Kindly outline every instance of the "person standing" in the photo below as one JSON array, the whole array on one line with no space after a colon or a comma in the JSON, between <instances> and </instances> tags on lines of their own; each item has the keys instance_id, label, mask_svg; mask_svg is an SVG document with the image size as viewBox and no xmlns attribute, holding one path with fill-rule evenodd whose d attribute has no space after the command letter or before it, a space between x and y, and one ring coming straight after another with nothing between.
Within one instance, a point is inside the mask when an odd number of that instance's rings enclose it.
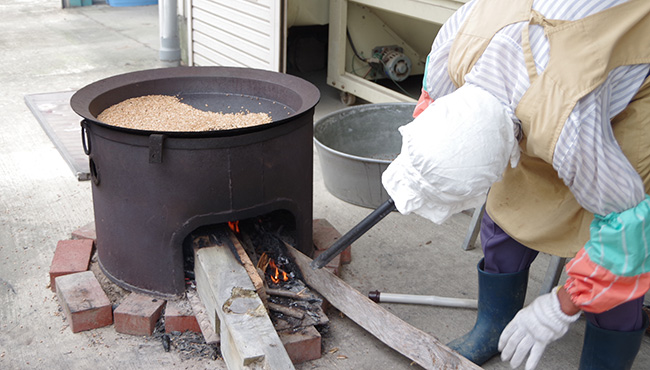
<instances>
[{"instance_id":1,"label":"person standing","mask_svg":"<svg viewBox=\"0 0 650 370\"><path fill-rule=\"evenodd\" d=\"M644 295L650 287L650 139L650 0L472 0L459 9L442 27L428 56L421 97L416 107L413 122L400 128L403 139L401 153L382 175L382 182L401 214L415 213L439 223L460 210L482 206L487 197L486 212L481 225L481 239L484 257L479 263L479 308L474 329L448 346L479 365L498 354L515 368L526 360L526 369L535 369L547 345L563 336L583 312L587 322L580 364L581 369L630 369L649 321L642 309ZM524 307L529 267L539 251L573 259L566 265L567 282Z\"/></svg>"}]
</instances>

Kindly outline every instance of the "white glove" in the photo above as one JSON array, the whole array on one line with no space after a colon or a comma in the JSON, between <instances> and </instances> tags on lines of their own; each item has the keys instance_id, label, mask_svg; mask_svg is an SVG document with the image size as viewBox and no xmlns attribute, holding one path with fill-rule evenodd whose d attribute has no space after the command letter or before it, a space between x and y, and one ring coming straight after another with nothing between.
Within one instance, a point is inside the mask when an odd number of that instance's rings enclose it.
<instances>
[{"instance_id":1,"label":"white glove","mask_svg":"<svg viewBox=\"0 0 650 370\"><path fill-rule=\"evenodd\" d=\"M536 367L547 345L551 342L560 338L567 332L570 325L579 318L580 312L570 317L561 310L556 288L552 292L536 298L533 303L519 311L512 321L508 324L502 333L497 348L502 352L501 357L502 361L509 361L512 368L518 367L530 352L526 365L526 370L531 370Z\"/></svg>"}]
</instances>

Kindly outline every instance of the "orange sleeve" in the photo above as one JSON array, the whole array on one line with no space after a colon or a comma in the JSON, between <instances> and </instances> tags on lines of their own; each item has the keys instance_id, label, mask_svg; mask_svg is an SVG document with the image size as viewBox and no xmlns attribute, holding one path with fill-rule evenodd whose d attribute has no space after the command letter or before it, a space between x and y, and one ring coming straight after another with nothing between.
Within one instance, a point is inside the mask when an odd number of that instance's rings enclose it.
<instances>
[{"instance_id":1,"label":"orange sleeve","mask_svg":"<svg viewBox=\"0 0 650 370\"><path fill-rule=\"evenodd\" d=\"M566 266L568 278L564 286L571 296L573 303L585 311L593 313L602 313L620 304L643 296L650 286L650 272L634 276L620 276L613 273L606 268L591 261L588 254L583 247L578 253Z\"/></svg>"}]
</instances>

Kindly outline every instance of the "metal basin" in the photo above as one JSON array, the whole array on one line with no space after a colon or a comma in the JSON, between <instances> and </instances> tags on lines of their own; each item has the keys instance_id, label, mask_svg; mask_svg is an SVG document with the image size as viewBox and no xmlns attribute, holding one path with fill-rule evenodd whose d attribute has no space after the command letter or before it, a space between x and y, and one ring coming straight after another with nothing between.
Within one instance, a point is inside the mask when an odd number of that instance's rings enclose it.
<instances>
[{"instance_id":1,"label":"metal basin","mask_svg":"<svg viewBox=\"0 0 650 370\"><path fill-rule=\"evenodd\" d=\"M411 121L415 103L381 103L363 105L346 108L332 113L314 123L314 139L319 157L325 186L332 195L349 203L375 209L389 198L381 183L381 174L399 153L401 148L401 136L397 130L401 126Z\"/></svg>"}]
</instances>

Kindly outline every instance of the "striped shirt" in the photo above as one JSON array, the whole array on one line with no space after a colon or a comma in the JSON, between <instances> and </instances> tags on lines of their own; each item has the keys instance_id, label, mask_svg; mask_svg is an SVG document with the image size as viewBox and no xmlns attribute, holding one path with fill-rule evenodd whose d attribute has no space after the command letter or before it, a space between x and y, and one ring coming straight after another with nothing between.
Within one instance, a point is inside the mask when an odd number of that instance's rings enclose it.
<instances>
[{"instance_id":1,"label":"striped shirt","mask_svg":"<svg viewBox=\"0 0 650 370\"><path fill-rule=\"evenodd\" d=\"M559 176L570 189L581 206L593 213L603 215L632 208L644 200L645 189L641 178L622 152L613 134L610 120L626 108L647 76L650 68L647 64L617 67L612 70L605 82L578 102L566 122L556 144L552 164ZM480 87L493 94L504 106L517 126L519 121L514 112L521 98L530 85L521 44L522 29L529 23L519 22L505 27L496 34L469 74L465 76L465 81ZM476 0L472 0L459 9L442 27L435 40L429 55L422 88L433 99L449 94L456 89L447 72L447 60L455 36ZM549 19L577 20L622 3L627 0L577 0L573 1L535 0L532 7ZM549 61L549 44L540 25L532 25L530 29L530 44L538 74L542 73Z\"/></svg>"}]
</instances>

